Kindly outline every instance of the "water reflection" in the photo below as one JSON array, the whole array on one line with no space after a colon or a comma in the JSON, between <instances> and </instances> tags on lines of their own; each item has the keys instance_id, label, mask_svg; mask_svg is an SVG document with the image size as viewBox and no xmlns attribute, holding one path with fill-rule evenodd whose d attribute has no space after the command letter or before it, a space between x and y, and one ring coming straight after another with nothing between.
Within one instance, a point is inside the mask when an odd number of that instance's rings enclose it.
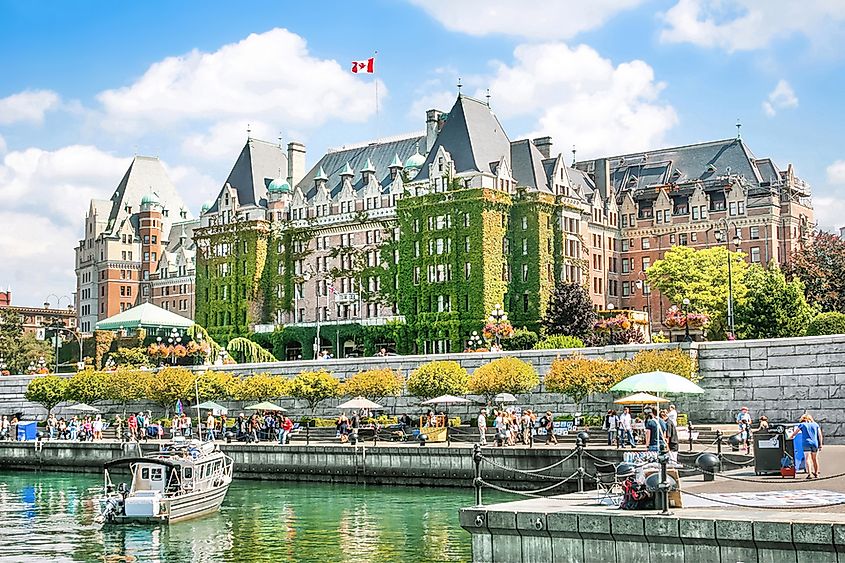
<instances>
[{"instance_id":1,"label":"water reflection","mask_svg":"<svg viewBox=\"0 0 845 563\"><path fill-rule=\"evenodd\" d=\"M93 521L95 507L91 501L99 492L99 479L95 476L66 475L47 473L0 473L0 520L3 524L3 540L0 544L0 561L93 561L120 562L287 561L316 562L334 561L363 562L414 561L465 561L471 559L469 536L457 526L457 508L472 502L471 491L431 490L235 481L219 514L172 525L132 525L99 527Z\"/></svg>"}]
</instances>

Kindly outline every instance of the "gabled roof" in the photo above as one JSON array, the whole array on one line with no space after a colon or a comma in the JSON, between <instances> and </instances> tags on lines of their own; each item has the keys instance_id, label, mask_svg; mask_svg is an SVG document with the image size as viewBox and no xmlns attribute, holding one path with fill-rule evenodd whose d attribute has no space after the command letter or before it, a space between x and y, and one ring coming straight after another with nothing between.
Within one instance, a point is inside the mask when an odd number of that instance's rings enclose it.
<instances>
[{"instance_id":1,"label":"gabled roof","mask_svg":"<svg viewBox=\"0 0 845 563\"><path fill-rule=\"evenodd\" d=\"M528 139L511 142L511 152L512 172L518 186L526 186L532 189L552 194L548 181L549 175L543 165L543 159L542 155L535 145Z\"/></svg>"},{"instance_id":2,"label":"gabled roof","mask_svg":"<svg viewBox=\"0 0 845 563\"><path fill-rule=\"evenodd\" d=\"M193 325L193 321L147 302L96 323L96 330L109 330L147 328L188 328Z\"/></svg>"},{"instance_id":3,"label":"gabled roof","mask_svg":"<svg viewBox=\"0 0 845 563\"><path fill-rule=\"evenodd\" d=\"M184 204L175 187L172 183L159 159L154 157L140 156L135 156L132 162L112 196L110 201L111 207L106 231L107 236L113 233L129 218L140 211L140 203L143 197L148 195L152 192L156 194L167 214L162 217L164 231L168 230L173 220L179 220L179 210L183 208Z\"/></svg>"},{"instance_id":4,"label":"gabled roof","mask_svg":"<svg viewBox=\"0 0 845 563\"><path fill-rule=\"evenodd\" d=\"M303 178L297 185L309 200L316 196L315 179L322 168L326 178L326 185L331 197L335 198L341 190L341 174L348 164L353 171L362 171L366 167L369 160L375 170L375 179L381 187L385 188L391 183L390 166L397 154L402 161L416 152L417 146L420 142L424 142L425 136L415 136L389 141L373 143L363 146L329 152L322 157ZM353 176L352 186L356 194L365 187L362 176L359 172Z\"/></svg>"},{"instance_id":5,"label":"gabled roof","mask_svg":"<svg viewBox=\"0 0 845 563\"><path fill-rule=\"evenodd\" d=\"M284 177L287 173L287 157L284 149L277 144L250 138L245 144L215 201L209 211L218 212L218 201L226 184L230 185L237 191L238 201L241 206L255 206L266 207L267 203L266 199L267 187L272 180L278 177Z\"/></svg>"},{"instance_id":6,"label":"gabled roof","mask_svg":"<svg viewBox=\"0 0 845 563\"><path fill-rule=\"evenodd\" d=\"M510 154L510 142L498 119L486 103L463 95L459 95L446 120L418 175L414 180L423 180L429 177L428 169L441 146L449 152L455 164L455 172L459 174L473 171L490 173L492 164L498 162L502 157Z\"/></svg>"}]
</instances>

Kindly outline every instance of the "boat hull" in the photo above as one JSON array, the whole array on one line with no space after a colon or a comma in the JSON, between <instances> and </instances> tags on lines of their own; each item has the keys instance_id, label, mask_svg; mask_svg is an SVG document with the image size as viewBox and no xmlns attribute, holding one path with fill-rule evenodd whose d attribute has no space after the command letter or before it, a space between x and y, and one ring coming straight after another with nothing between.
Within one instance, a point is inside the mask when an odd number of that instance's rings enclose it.
<instances>
[{"instance_id":1,"label":"boat hull","mask_svg":"<svg viewBox=\"0 0 845 563\"><path fill-rule=\"evenodd\" d=\"M230 482L226 483L212 490L191 493L168 499L162 499L161 503L163 510L158 516L135 516L115 515L110 521L114 523L172 523L191 519L218 512L228 490Z\"/></svg>"}]
</instances>

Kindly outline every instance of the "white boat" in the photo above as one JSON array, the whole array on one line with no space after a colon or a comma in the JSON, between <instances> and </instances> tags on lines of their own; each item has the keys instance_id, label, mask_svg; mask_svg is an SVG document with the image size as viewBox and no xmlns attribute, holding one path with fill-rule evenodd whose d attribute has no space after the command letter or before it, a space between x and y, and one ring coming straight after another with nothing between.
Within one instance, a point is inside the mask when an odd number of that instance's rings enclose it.
<instances>
[{"instance_id":1,"label":"white boat","mask_svg":"<svg viewBox=\"0 0 845 563\"><path fill-rule=\"evenodd\" d=\"M104 464L104 496L99 499L99 519L107 523L138 522L174 522L197 517L218 511L224 499L232 479L233 460L222 452L213 442L178 439L161 446L160 451L141 457L122 458ZM128 465L131 476L131 485L121 482L115 488L109 470Z\"/></svg>"}]
</instances>

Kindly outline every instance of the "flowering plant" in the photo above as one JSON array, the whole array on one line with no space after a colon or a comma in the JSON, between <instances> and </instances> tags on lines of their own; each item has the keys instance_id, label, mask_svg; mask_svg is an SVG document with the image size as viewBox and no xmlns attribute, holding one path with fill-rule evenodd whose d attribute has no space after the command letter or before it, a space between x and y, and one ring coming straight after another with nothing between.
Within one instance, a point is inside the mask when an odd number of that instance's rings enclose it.
<instances>
[{"instance_id":1,"label":"flowering plant","mask_svg":"<svg viewBox=\"0 0 845 563\"><path fill-rule=\"evenodd\" d=\"M490 322L483 329L482 333L485 339L492 340L498 336L500 338L508 338L513 335L514 330L509 321L504 320L497 323Z\"/></svg>"},{"instance_id":2,"label":"flowering plant","mask_svg":"<svg viewBox=\"0 0 845 563\"><path fill-rule=\"evenodd\" d=\"M703 328L709 323L710 319L706 314L700 313L685 313L676 306L672 306L668 311L665 321L665 325L670 328L686 328L687 326L692 329Z\"/></svg>"},{"instance_id":3,"label":"flowering plant","mask_svg":"<svg viewBox=\"0 0 845 563\"><path fill-rule=\"evenodd\" d=\"M631 326L631 320L622 314L620 314L613 317L599 319L594 325L594 330L601 332L603 331L620 330L628 330Z\"/></svg>"}]
</instances>

